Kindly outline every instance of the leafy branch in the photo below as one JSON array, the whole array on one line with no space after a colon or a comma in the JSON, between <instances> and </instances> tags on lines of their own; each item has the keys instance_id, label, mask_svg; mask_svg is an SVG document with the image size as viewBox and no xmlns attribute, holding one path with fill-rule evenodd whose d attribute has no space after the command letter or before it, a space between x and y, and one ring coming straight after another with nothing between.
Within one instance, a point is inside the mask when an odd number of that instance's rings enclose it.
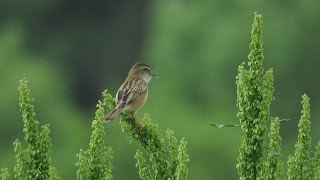
<instances>
[{"instance_id":1,"label":"leafy branch","mask_svg":"<svg viewBox=\"0 0 320 180\"><path fill-rule=\"evenodd\" d=\"M106 147L104 144L104 140L103 138L105 134L103 123L104 123L104 109L106 104L107 98L107 90L102 92L103 99L101 102L99 99L97 106L97 110L95 113L95 118L92 123L93 130L91 136L89 145L89 149L85 151L81 149L79 154L77 154L78 160L76 164L79 168L77 172L77 179L81 180L90 179L105 179L112 180L112 166L111 161L113 157L112 155L112 151L111 147Z\"/></svg>"},{"instance_id":2,"label":"leafy branch","mask_svg":"<svg viewBox=\"0 0 320 180\"><path fill-rule=\"evenodd\" d=\"M23 149L20 141L16 140L14 143L14 150L16 153L16 164L14 168L15 177L19 179L34 179L38 180L47 179L51 178L52 170L54 169L51 165L51 149L52 145L51 142L49 125L45 125L41 127L41 131L38 130L38 126L39 122L35 118L36 114L35 113L33 104L34 100L31 96L30 90L28 86L29 82L23 78L20 82L19 90L20 94L19 99L20 110L22 114L22 118L24 123L23 133L24 131L24 139L28 146L26 149ZM57 172L54 176L58 177Z\"/></svg>"},{"instance_id":3,"label":"leafy branch","mask_svg":"<svg viewBox=\"0 0 320 180\"><path fill-rule=\"evenodd\" d=\"M136 153L135 157L137 161L136 165L139 169L139 173L141 178L146 180L157 179L172 179L183 180L187 179L188 171L187 164L189 161L189 156L187 152L187 142L183 139L180 140L180 144L178 146L177 140L174 135L173 131L169 129L166 132L166 136L167 144L165 141L157 125L153 124L149 115L145 115L140 122L131 119L122 114L120 116L120 125L122 130L125 134L130 144L134 143L138 144L143 151L139 150ZM111 109L115 106L115 102L113 98L110 94L106 94L106 101L107 107ZM149 157L149 161L150 165L146 161L143 154L144 150Z\"/></svg>"}]
</instances>

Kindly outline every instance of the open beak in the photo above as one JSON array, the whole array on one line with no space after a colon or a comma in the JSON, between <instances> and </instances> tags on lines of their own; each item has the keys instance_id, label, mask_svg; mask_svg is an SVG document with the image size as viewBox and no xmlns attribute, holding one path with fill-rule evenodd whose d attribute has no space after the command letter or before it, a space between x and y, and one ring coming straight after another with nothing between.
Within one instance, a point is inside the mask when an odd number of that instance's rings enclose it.
<instances>
[{"instance_id":1,"label":"open beak","mask_svg":"<svg viewBox=\"0 0 320 180\"><path fill-rule=\"evenodd\" d=\"M159 76L157 76L154 72L150 72L154 69L156 68L152 67L151 68L149 72L150 75L156 78L159 78Z\"/></svg>"}]
</instances>

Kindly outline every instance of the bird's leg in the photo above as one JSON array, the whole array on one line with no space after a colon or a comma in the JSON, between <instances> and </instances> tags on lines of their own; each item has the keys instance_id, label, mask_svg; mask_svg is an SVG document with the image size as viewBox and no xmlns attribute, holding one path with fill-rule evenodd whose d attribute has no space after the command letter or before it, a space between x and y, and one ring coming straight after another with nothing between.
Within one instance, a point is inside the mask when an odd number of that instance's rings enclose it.
<instances>
[{"instance_id":1,"label":"bird's leg","mask_svg":"<svg viewBox=\"0 0 320 180\"><path fill-rule=\"evenodd\" d=\"M132 123L136 125L136 127L140 128L139 129L143 127L143 125L138 121L137 120L137 116L136 118L135 112L132 112L127 115L128 118L131 122Z\"/></svg>"},{"instance_id":2,"label":"bird's leg","mask_svg":"<svg viewBox=\"0 0 320 180\"><path fill-rule=\"evenodd\" d=\"M133 112L129 113L128 112L127 116L130 121L134 122L136 119L135 113Z\"/></svg>"}]
</instances>

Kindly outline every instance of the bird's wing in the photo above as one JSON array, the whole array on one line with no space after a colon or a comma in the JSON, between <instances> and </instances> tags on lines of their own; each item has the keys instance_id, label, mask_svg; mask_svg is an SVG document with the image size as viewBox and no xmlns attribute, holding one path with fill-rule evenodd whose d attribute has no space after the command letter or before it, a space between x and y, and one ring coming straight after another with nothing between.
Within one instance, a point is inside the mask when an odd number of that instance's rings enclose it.
<instances>
[{"instance_id":1,"label":"bird's wing","mask_svg":"<svg viewBox=\"0 0 320 180\"><path fill-rule=\"evenodd\" d=\"M122 107L126 105L136 98L142 93L144 93L147 89L147 85L145 81L143 79L139 78L134 78L124 82L119 89L116 96L117 106Z\"/></svg>"}]
</instances>

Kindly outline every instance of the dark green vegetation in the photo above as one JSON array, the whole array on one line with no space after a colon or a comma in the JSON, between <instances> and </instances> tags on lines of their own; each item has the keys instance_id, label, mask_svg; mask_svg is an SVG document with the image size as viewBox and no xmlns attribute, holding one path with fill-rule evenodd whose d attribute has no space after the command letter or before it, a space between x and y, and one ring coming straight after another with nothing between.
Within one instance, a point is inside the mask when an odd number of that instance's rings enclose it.
<instances>
[{"instance_id":1,"label":"dark green vegetation","mask_svg":"<svg viewBox=\"0 0 320 180\"><path fill-rule=\"evenodd\" d=\"M30 94L30 90L28 87L28 81L21 79L19 88L20 94L19 98L20 102L19 104L22 117L24 124L23 133L24 131L24 139L27 145L26 149L22 148L21 142L17 139L14 143L14 150L16 154L16 164L14 168L15 176L18 179L58 179L55 169L51 165L51 156L50 158L52 144L51 144L49 125L45 125L41 127L41 132L38 127L39 122L35 118L36 116L33 104L34 100Z\"/></svg>"},{"instance_id":2,"label":"dark green vegetation","mask_svg":"<svg viewBox=\"0 0 320 180\"><path fill-rule=\"evenodd\" d=\"M98 108L95 114L95 118L92 123L93 130L90 138L89 149L85 151L81 149L79 154L77 154L78 158L78 163L75 165L78 166L77 179L112 179L112 168L111 161L113 157L112 155L112 151L111 147L106 147L104 144L104 138L105 132L103 124L105 115L104 109L106 102L106 95L107 91L103 91L103 101L98 101L97 108Z\"/></svg>"},{"instance_id":3,"label":"dark green vegetation","mask_svg":"<svg viewBox=\"0 0 320 180\"><path fill-rule=\"evenodd\" d=\"M183 180L187 179L188 173L187 164L189 160L189 156L187 153L187 142L183 139L178 143L173 131L168 129L166 132L167 146L161 135L160 131L157 126L151 123L149 116L146 115L141 122L133 121L121 115L121 122L120 122L122 130L126 135L130 143L135 142L141 146L137 151L135 157L137 161L136 166L139 170L140 177L145 180L164 179L172 179ZM51 152L52 146L49 134L49 125L44 125L39 133L38 126L39 122L35 118L35 113L33 104L34 100L31 96L28 81L23 79L20 83L19 89L20 93L20 109L24 123L24 127L23 131L25 135L25 140L27 144L27 148L23 149L19 140L14 141L16 156L16 164L14 168L15 178L23 180L45 180L47 179L56 180L60 179L55 168L51 166ZM92 122L92 126L93 130L91 136L88 150L81 150L77 156L79 161L75 164L78 168L77 175L77 179L81 180L94 179L113 179L111 161L113 157L111 148L104 145L104 139L105 131L103 125L105 121L105 107L113 108L115 104L114 99L105 90L102 94L104 99L98 102L94 120ZM0 177L4 180L9 178L9 173L7 169L1 169ZM144 159L143 151L145 151L149 158L150 164Z\"/></svg>"},{"instance_id":4,"label":"dark green vegetation","mask_svg":"<svg viewBox=\"0 0 320 180\"><path fill-rule=\"evenodd\" d=\"M269 180L284 179L284 174L281 159L281 143L282 139L279 134L280 124L279 118L272 118L270 115L270 105L272 100L274 100L273 93L274 93L273 82L274 81L272 69L265 71L263 65L264 53L262 36L263 30L261 14L256 13L252 27L251 36L250 53L248 57L248 68L246 69L244 65L239 65L239 73L237 77L237 103L238 111L237 116L239 119L243 133L238 160L237 169L241 180L248 180L265 179ZM302 97L302 107L301 116L298 127L299 129L298 140L295 146L295 150L294 155L289 155L287 179L305 180L320 179L319 172L320 165L318 157L319 151L319 144L311 154L310 119L310 105L308 96L304 94ZM267 124L270 124L269 139L269 146L266 150L265 145L267 130ZM267 150L268 154L265 159L265 155Z\"/></svg>"},{"instance_id":5,"label":"dark green vegetation","mask_svg":"<svg viewBox=\"0 0 320 180\"><path fill-rule=\"evenodd\" d=\"M244 65L239 65L239 73L237 77L237 104L238 110L237 117L239 118L241 126L244 132L240 149L240 153L238 160L237 168L241 179L243 180L248 179L258 179L259 175L258 173L262 171L263 166L262 162L263 152L263 145L266 132L267 122L270 117L270 105L273 98L273 78L272 69L265 72L263 68L263 50L262 31L263 33L261 15L255 13L255 17L251 33L251 41L250 47L251 51L249 55L248 70L245 69Z\"/></svg>"}]
</instances>

